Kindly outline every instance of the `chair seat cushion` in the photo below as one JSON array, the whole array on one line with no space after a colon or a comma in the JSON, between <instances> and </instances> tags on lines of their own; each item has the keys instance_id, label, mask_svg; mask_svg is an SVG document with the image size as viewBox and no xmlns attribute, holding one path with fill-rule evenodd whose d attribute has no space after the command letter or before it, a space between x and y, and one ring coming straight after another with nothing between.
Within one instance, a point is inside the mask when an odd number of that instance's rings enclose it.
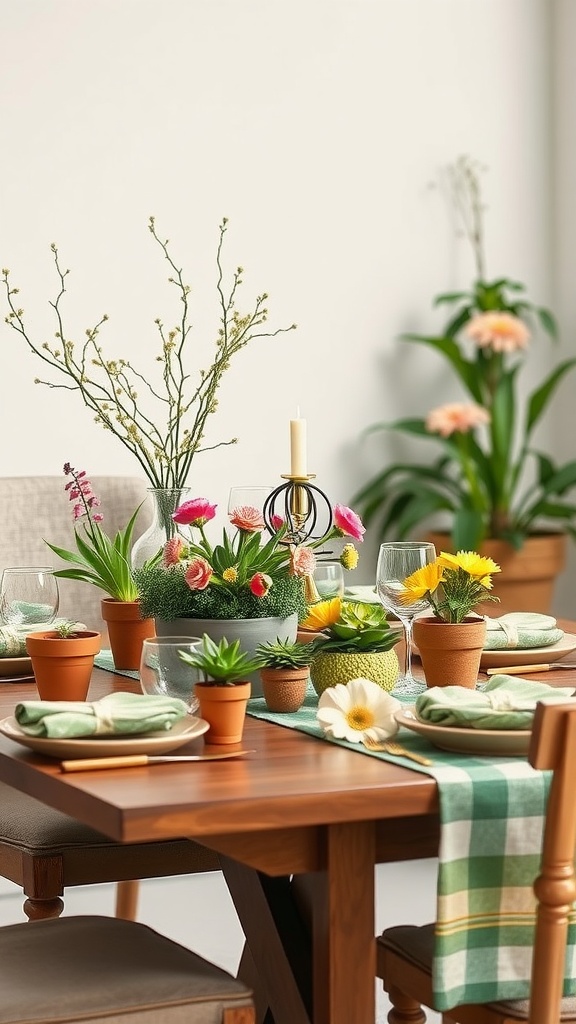
<instances>
[{"instance_id":1,"label":"chair seat cushion","mask_svg":"<svg viewBox=\"0 0 576 1024\"><path fill-rule=\"evenodd\" d=\"M142 924L112 918L84 916L0 927L0 1024L60 1024L81 1021L127 1024L131 1020L156 1024L221 1024L223 1008L252 1006L251 991L226 972Z\"/></svg>"},{"instance_id":2,"label":"chair seat cushion","mask_svg":"<svg viewBox=\"0 0 576 1024\"><path fill-rule=\"evenodd\" d=\"M429 924L422 926L405 925L397 926L386 929L378 939L379 945L390 950L431 976L434 945L434 924ZM490 1008L521 1020L528 1019L528 1000L512 1000L487 1004ZM562 1000L561 1019L566 1020L576 1019L576 997L567 997Z\"/></svg>"}]
</instances>

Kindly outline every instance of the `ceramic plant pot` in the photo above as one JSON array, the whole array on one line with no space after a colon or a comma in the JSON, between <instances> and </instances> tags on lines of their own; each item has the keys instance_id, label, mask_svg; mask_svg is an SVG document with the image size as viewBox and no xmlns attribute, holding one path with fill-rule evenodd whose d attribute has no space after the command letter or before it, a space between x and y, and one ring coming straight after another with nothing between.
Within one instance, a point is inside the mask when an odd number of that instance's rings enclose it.
<instances>
[{"instance_id":1,"label":"ceramic plant pot","mask_svg":"<svg viewBox=\"0 0 576 1024\"><path fill-rule=\"evenodd\" d=\"M201 683L196 683L195 692L199 702L199 716L209 723L209 728L204 737L206 744L239 744L242 738L247 705L251 690L251 682L245 681L230 686Z\"/></svg>"},{"instance_id":2,"label":"ceramic plant pot","mask_svg":"<svg viewBox=\"0 0 576 1024\"><path fill-rule=\"evenodd\" d=\"M268 709L273 712L280 713L289 713L297 711L301 706L305 698L310 669L308 665L303 667L283 668L264 668L260 670L263 693Z\"/></svg>"},{"instance_id":3,"label":"ceramic plant pot","mask_svg":"<svg viewBox=\"0 0 576 1024\"><path fill-rule=\"evenodd\" d=\"M120 670L129 670L138 671L140 664L143 640L153 637L155 633L155 624L153 618L142 619L140 612L140 601L121 601L110 598L103 598L101 604L101 615L107 626L109 641L115 667Z\"/></svg>"},{"instance_id":4,"label":"ceramic plant pot","mask_svg":"<svg viewBox=\"0 0 576 1024\"><path fill-rule=\"evenodd\" d=\"M478 680L479 667L486 636L486 623L483 618L473 617L466 618L462 623L446 623L432 616L415 618L413 625L413 640L422 662L427 687L454 685L474 689Z\"/></svg>"},{"instance_id":5,"label":"ceramic plant pot","mask_svg":"<svg viewBox=\"0 0 576 1024\"><path fill-rule=\"evenodd\" d=\"M323 653L321 651L314 656L311 663L310 674L314 688L319 697L328 687L341 683L345 684L355 678L364 678L372 680L388 692L392 690L398 676L399 666L397 655L393 649L384 652L348 653L334 651Z\"/></svg>"},{"instance_id":6,"label":"ceramic plant pot","mask_svg":"<svg viewBox=\"0 0 576 1024\"><path fill-rule=\"evenodd\" d=\"M44 631L31 634L26 637L26 648L32 662L32 666L40 699L52 701L85 701L88 692L95 656L101 649L101 633L84 631L69 637L61 638L53 631Z\"/></svg>"}]
</instances>

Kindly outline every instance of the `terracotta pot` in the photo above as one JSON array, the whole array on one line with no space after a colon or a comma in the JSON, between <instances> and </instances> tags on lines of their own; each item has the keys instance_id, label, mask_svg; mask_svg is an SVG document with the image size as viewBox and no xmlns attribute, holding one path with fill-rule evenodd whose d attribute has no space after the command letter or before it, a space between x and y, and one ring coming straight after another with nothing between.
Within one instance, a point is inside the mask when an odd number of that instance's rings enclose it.
<instances>
[{"instance_id":1,"label":"terracotta pot","mask_svg":"<svg viewBox=\"0 0 576 1024\"><path fill-rule=\"evenodd\" d=\"M486 635L486 624L483 618L473 617L466 618L462 623L446 623L432 616L416 618L413 623L413 639L421 659L427 687L454 685L474 689L478 680L478 672Z\"/></svg>"},{"instance_id":2,"label":"terracotta pot","mask_svg":"<svg viewBox=\"0 0 576 1024\"><path fill-rule=\"evenodd\" d=\"M363 652L351 653L332 651L324 653L319 649L318 653L313 657L310 670L311 679L316 692L320 697L325 689L340 683L345 684L354 678L366 678L375 682L388 692L392 690L398 676L399 666L397 656L394 650L379 652Z\"/></svg>"},{"instance_id":3,"label":"terracotta pot","mask_svg":"<svg viewBox=\"0 0 576 1024\"><path fill-rule=\"evenodd\" d=\"M85 630L71 637L61 638L55 631L44 631L31 634L26 637L26 648L32 662L32 666L40 699L54 701L84 701L88 693L95 655L100 651L102 634Z\"/></svg>"},{"instance_id":4,"label":"terracotta pot","mask_svg":"<svg viewBox=\"0 0 576 1024\"><path fill-rule=\"evenodd\" d=\"M567 535L558 533L529 536L520 550L515 550L506 541L487 539L478 549L481 555L490 557L500 565L502 572L493 577L493 593L500 598L500 603L487 603L479 606L480 613L495 617L513 611L529 611L549 613L551 608L556 577L565 569L567 557ZM447 533L430 533L427 538L435 545L438 555L442 550L450 552L455 551Z\"/></svg>"},{"instance_id":5,"label":"terracotta pot","mask_svg":"<svg viewBox=\"0 0 576 1024\"><path fill-rule=\"evenodd\" d=\"M301 706L305 698L310 669L308 665L303 667L281 668L264 668L260 670L263 692L266 703L270 711L280 713L289 713L297 711Z\"/></svg>"},{"instance_id":6,"label":"terracotta pot","mask_svg":"<svg viewBox=\"0 0 576 1024\"><path fill-rule=\"evenodd\" d=\"M195 692L200 704L199 711L199 716L210 724L204 738L206 743L213 744L235 744L240 742L242 737L247 705L251 690L251 685L249 681L237 683L231 686L223 685L211 685L203 683L196 683Z\"/></svg>"},{"instance_id":7,"label":"terracotta pot","mask_svg":"<svg viewBox=\"0 0 576 1024\"><path fill-rule=\"evenodd\" d=\"M121 601L110 598L103 598L101 604L101 614L107 625L109 640L115 667L122 670L131 670L135 671L139 670L143 640L153 637L155 633L154 618L141 618L139 601Z\"/></svg>"}]
</instances>

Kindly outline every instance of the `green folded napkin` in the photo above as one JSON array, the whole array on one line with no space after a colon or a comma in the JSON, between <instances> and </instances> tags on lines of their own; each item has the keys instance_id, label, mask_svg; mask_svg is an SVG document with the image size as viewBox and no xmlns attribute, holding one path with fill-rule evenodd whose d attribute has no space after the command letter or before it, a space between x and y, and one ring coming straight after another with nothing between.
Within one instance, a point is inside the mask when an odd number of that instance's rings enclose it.
<instances>
[{"instance_id":1,"label":"green folded napkin","mask_svg":"<svg viewBox=\"0 0 576 1024\"><path fill-rule=\"evenodd\" d=\"M556 626L556 619L548 615L526 612L511 612L496 618L486 616L487 632L484 650L519 649L526 649L549 646L561 640L564 635L563 631Z\"/></svg>"},{"instance_id":2,"label":"green folded napkin","mask_svg":"<svg viewBox=\"0 0 576 1024\"><path fill-rule=\"evenodd\" d=\"M94 702L23 701L15 706L15 718L22 730L29 735L47 738L67 738L124 734L139 734L171 729L172 725L187 714L187 706L184 701L174 698L124 692L116 692Z\"/></svg>"},{"instance_id":3,"label":"green folded napkin","mask_svg":"<svg viewBox=\"0 0 576 1024\"><path fill-rule=\"evenodd\" d=\"M359 602L381 604L374 585L362 585L360 586L354 586L346 587L344 593L344 599Z\"/></svg>"},{"instance_id":4,"label":"green folded napkin","mask_svg":"<svg viewBox=\"0 0 576 1024\"><path fill-rule=\"evenodd\" d=\"M457 686L433 687L418 696L415 703L416 716L424 723L439 725L481 729L531 729L536 702L545 699L565 700L573 696L573 687L561 688L521 678L500 674L492 677L482 692Z\"/></svg>"},{"instance_id":5,"label":"green folded napkin","mask_svg":"<svg viewBox=\"0 0 576 1024\"><path fill-rule=\"evenodd\" d=\"M54 620L51 624L38 625L34 627L28 626L25 632L9 627L0 628L0 658L7 658L24 657L27 655L25 639L28 634L34 632L55 629L57 625L67 620L60 618ZM85 630L86 626L82 623L77 622L74 627L79 630Z\"/></svg>"}]
</instances>

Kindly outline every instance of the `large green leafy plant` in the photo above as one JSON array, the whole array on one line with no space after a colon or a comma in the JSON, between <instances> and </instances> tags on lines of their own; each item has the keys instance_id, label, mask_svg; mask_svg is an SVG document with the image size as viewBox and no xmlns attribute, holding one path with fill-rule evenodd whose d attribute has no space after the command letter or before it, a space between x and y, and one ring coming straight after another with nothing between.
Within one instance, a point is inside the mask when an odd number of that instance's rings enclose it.
<instances>
[{"instance_id":1,"label":"large green leafy plant","mask_svg":"<svg viewBox=\"0 0 576 1024\"><path fill-rule=\"evenodd\" d=\"M524 285L507 278L489 281L484 272L483 217L478 164L461 157L451 169L453 193L474 251L477 276L470 290L439 295L433 304L447 307L451 314L441 335L406 334L402 340L425 345L447 360L467 398L432 410L424 417L413 417L375 424L366 432L395 431L428 441L440 450L435 460L389 464L373 477L354 498L367 524L376 526L379 538L405 538L437 518L449 519L454 549L475 550L486 538L503 539L519 549L529 534L557 529L575 536L576 506L569 496L576 483L576 460L560 465L534 445L534 433L564 376L576 365L575 357L559 363L521 404L519 378L532 333L539 329L555 341L557 332L554 317L547 309L533 305L526 297Z\"/></svg>"}]
</instances>

